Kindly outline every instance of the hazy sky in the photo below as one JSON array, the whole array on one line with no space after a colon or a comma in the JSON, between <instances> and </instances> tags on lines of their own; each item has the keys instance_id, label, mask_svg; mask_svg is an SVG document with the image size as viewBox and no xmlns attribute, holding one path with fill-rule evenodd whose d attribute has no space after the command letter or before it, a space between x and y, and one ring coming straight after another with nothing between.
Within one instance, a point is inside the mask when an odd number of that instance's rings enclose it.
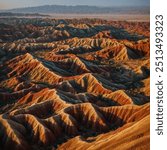
<instances>
[{"instance_id":1,"label":"hazy sky","mask_svg":"<svg viewBox=\"0 0 167 150\"><path fill-rule=\"evenodd\" d=\"M86 5L103 6L146 6L144 5L149 6L149 0L0 0L0 9L7 9L11 8L26 7L32 6L47 5L80 5Z\"/></svg>"}]
</instances>

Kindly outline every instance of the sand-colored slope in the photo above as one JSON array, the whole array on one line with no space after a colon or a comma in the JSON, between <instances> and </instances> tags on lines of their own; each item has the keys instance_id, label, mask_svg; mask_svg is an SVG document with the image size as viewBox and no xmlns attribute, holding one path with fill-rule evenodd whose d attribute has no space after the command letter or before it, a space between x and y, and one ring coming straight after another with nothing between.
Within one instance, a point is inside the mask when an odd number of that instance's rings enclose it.
<instances>
[{"instance_id":1,"label":"sand-colored slope","mask_svg":"<svg viewBox=\"0 0 167 150\"><path fill-rule=\"evenodd\" d=\"M47 68L43 66L41 62L40 62L36 59L34 59L28 52L27 54L20 56L16 57L13 59L9 61L5 64L4 63L3 72L7 72L7 77L10 78L14 76L21 76L27 78L27 80L32 80L34 82L41 82L51 84L57 82L60 78L61 77L57 75L52 72ZM38 72L36 71L37 69L38 71ZM49 82L48 80L49 77Z\"/></svg>"},{"instance_id":2,"label":"sand-colored slope","mask_svg":"<svg viewBox=\"0 0 167 150\"><path fill-rule=\"evenodd\" d=\"M97 150L102 149L107 150L109 149L118 150L122 149L127 150L135 149L142 150L149 149L150 138L149 137L150 132L149 127L149 115L147 116L138 122L128 124L119 129L118 128L115 132L111 132L101 135L100 135L94 138L90 138L78 137L75 138L70 140L58 148L59 149L61 150L66 149L72 150L75 149L82 150L86 149L91 150Z\"/></svg>"},{"instance_id":3,"label":"sand-colored slope","mask_svg":"<svg viewBox=\"0 0 167 150\"><path fill-rule=\"evenodd\" d=\"M27 139L33 143L46 146L51 145L59 139L61 139L65 136L73 136L78 135L85 130L90 137L89 131L95 131L99 133L102 133L110 130L114 130L122 126L124 126L118 130L123 130L116 136L117 130L115 131L111 138L109 132L105 135L108 136L113 140L120 135L120 140L124 135L120 134L121 132L126 133L126 130L133 130L130 132L135 132L137 124L139 125L144 123L139 120L143 120L144 117L148 119L149 113L149 105L141 106L136 106L130 105L104 108L96 107L98 106L89 103L73 105L74 106L69 106L57 112L57 114L53 114L49 117L45 110L48 109L50 113L55 109L51 105L52 109L47 107L52 101L46 101L43 103L41 103L27 107L21 110L17 110L10 114L10 116L6 116L8 119L1 119L2 123L1 128L5 128L5 126L9 124L10 128L9 127L10 132L1 131L5 139L11 136L11 142L15 142L20 141L19 144L21 143L25 144ZM149 130L149 126L147 127L144 126L142 127L147 129L144 130ZM69 147L73 150L79 141L73 147ZM115 147L116 143L109 145ZM99 145L105 145L106 141ZM104 135L98 135L97 138ZM84 149L86 145L82 144ZM149 123L148 120L143 122ZM17 134L13 137L14 132ZM137 137L139 137L136 135L133 140ZM9 123L5 123L6 120ZM132 140L129 136L129 140ZM5 143L4 146L8 146ZM19 125L22 129L21 131ZM75 138L71 140L78 139Z\"/></svg>"}]
</instances>

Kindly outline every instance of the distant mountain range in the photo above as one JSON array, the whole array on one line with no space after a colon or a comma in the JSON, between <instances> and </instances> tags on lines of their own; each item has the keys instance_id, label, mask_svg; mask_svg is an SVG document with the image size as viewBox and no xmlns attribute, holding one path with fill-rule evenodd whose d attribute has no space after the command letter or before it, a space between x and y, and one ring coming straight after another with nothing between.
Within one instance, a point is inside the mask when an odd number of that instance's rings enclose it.
<instances>
[{"instance_id":1,"label":"distant mountain range","mask_svg":"<svg viewBox=\"0 0 167 150\"><path fill-rule=\"evenodd\" d=\"M16 17L14 16L21 17L30 17L28 16L34 17L32 16L37 17L35 16L43 17L47 17L50 15L46 15L37 13L20 13L6 12L0 12L0 17L10 17L8 16L12 17Z\"/></svg>"},{"instance_id":2,"label":"distant mountain range","mask_svg":"<svg viewBox=\"0 0 167 150\"><path fill-rule=\"evenodd\" d=\"M90 14L97 13L102 14L100 13L106 14L104 13L121 14L127 13L138 14L149 14L149 7L102 7L92 6L82 5L74 6L56 5L45 5L43 6L32 7L18 8L14 9L6 10L7 12L20 13L52 13L65 14L69 13L70 14L76 13L77 14Z\"/></svg>"}]
</instances>

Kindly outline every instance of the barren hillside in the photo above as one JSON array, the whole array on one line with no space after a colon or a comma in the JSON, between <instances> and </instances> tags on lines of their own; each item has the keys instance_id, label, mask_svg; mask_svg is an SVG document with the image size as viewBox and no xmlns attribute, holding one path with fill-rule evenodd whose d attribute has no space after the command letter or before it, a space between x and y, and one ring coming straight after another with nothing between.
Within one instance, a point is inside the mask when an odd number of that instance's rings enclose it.
<instances>
[{"instance_id":1,"label":"barren hillside","mask_svg":"<svg viewBox=\"0 0 167 150\"><path fill-rule=\"evenodd\" d=\"M149 60L150 51L149 22L143 22L110 21L95 19L69 19L63 20L51 19L1 18L0 21L0 149L7 150L73 150L106 150L110 149L115 150L145 150L149 149L149 135L150 93L150 66Z\"/></svg>"}]
</instances>

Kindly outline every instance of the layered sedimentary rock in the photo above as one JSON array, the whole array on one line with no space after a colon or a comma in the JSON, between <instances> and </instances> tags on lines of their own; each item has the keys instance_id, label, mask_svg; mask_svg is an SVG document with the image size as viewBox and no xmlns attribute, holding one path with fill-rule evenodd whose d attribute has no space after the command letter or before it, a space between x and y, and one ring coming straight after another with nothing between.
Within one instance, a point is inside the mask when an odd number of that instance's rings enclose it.
<instances>
[{"instance_id":1,"label":"layered sedimentary rock","mask_svg":"<svg viewBox=\"0 0 167 150\"><path fill-rule=\"evenodd\" d=\"M8 150L53 149L68 150L83 150L88 149L92 150L109 149L124 150L139 149L149 149L149 135L150 89L149 84L150 80L149 49L149 23L131 22L117 22L92 19L76 19L60 21L55 19L16 19L1 19L0 22L0 58L0 149Z\"/></svg>"}]
</instances>

